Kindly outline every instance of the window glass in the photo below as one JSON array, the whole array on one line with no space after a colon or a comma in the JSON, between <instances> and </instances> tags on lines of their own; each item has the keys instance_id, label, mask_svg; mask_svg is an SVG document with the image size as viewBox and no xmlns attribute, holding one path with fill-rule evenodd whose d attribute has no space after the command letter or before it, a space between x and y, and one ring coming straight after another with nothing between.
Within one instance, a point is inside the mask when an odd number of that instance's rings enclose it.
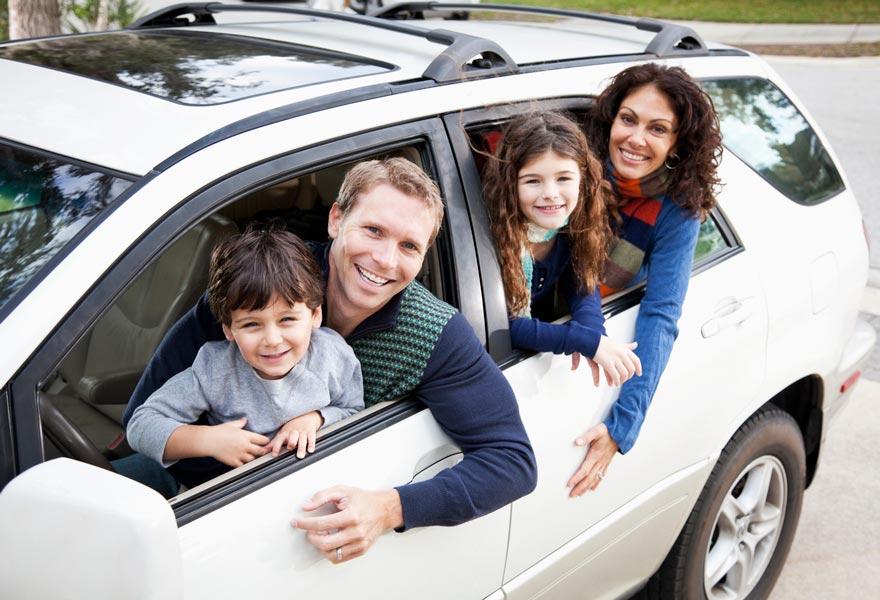
<instances>
[{"instance_id":1,"label":"window glass","mask_svg":"<svg viewBox=\"0 0 880 600\"><path fill-rule=\"evenodd\" d=\"M45 156L0 142L0 258L0 307L19 289L84 226L129 186L131 182L87 167L68 163L60 159Z\"/></svg>"},{"instance_id":2,"label":"window glass","mask_svg":"<svg viewBox=\"0 0 880 600\"><path fill-rule=\"evenodd\" d=\"M696 264L705 259L728 247L726 240L719 229L713 217L709 216L701 225L695 250L694 257L694 263Z\"/></svg>"},{"instance_id":3,"label":"window glass","mask_svg":"<svg viewBox=\"0 0 880 600\"><path fill-rule=\"evenodd\" d=\"M124 412L142 373L165 334L198 300L206 289L208 268L211 252L217 243L253 224L283 227L309 242L327 242L327 216L347 171L356 161L348 161L276 182L268 187L252 191L204 218L169 245L148 265L141 270L110 307L85 331L48 376L40 391L43 401L53 406L81 431L90 444L107 457L113 459L126 456L131 450L119 444ZM419 143L392 149L368 158L403 157L421 166L433 175L428 145ZM54 422L42 421L46 458L59 455L76 456L71 440L52 428ZM432 247L417 278L441 298L444 290L439 270L438 251Z\"/></svg>"},{"instance_id":4,"label":"window glass","mask_svg":"<svg viewBox=\"0 0 880 600\"><path fill-rule=\"evenodd\" d=\"M0 47L0 57L77 74L187 104L202 105L215 104L288 88L389 71L393 66L341 53L290 44L274 43L262 40L201 32L167 31L125 31L106 34L66 37Z\"/></svg>"},{"instance_id":5,"label":"window glass","mask_svg":"<svg viewBox=\"0 0 880 600\"><path fill-rule=\"evenodd\" d=\"M824 146L803 116L780 89L767 80L754 78L705 81L703 85L712 97L719 116L725 146L753 168L777 189L795 202L810 205L819 203L842 191L844 187L840 176Z\"/></svg>"}]
</instances>

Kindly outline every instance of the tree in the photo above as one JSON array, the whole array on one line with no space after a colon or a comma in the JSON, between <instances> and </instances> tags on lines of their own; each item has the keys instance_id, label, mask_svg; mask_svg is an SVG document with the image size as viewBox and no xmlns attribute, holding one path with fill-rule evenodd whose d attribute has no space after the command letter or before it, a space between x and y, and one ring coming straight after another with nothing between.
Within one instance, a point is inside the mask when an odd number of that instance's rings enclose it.
<instances>
[{"instance_id":1,"label":"tree","mask_svg":"<svg viewBox=\"0 0 880 600\"><path fill-rule=\"evenodd\" d=\"M9 39L13 39L61 34L61 15L58 0L9 0L8 4L9 14Z\"/></svg>"}]
</instances>

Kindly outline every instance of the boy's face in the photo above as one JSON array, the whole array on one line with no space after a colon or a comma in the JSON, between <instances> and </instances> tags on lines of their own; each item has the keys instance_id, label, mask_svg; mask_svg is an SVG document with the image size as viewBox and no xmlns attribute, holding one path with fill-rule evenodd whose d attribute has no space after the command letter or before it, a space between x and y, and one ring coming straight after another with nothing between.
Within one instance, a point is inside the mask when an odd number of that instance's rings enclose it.
<instances>
[{"instance_id":1,"label":"boy's face","mask_svg":"<svg viewBox=\"0 0 880 600\"><path fill-rule=\"evenodd\" d=\"M253 367L261 378L270 380L283 378L302 358L308 349L312 330L319 327L321 323L321 307L311 310L302 302L290 306L281 296L274 295L267 306L258 310L237 309L232 311L230 325L222 325L227 339L235 343L247 363Z\"/></svg>"},{"instance_id":2,"label":"boy's face","mask_svg":"<svg viewBox=\"0 0 880 600\"><path fill-rule=\"evenodd\" d=\"M335 302L341 305L346 312L371 314L380 308L413 280L421 268L434 227L434 215L422 199L408 195L383 182L361 196L345 216L335 203L331 209L328 228L329 235L334 241L330 250L330 270L327 292L336 294Z\"/></svg>"}]
</instances>

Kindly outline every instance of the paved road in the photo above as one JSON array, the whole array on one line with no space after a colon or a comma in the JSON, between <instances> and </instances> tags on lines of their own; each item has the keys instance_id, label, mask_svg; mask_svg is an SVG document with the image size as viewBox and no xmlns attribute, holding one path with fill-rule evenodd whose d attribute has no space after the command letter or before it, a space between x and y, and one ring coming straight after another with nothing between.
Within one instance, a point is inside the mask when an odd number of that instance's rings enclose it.
<instances>
[{"instance_id":1,"label":"paved road","mask_svg":"<svg viewBox=\"0 0 880 600\"><path fill-rule=\"evenodd\" d=\"M880 188L872 176L877 177L879 164L877 144L880 133L880 57L845 59L780 58L767 59L804 103L830 141L842 163L862 209L871 242L871 263L873 269L880 270ZM880 278L875 273L871 284L880 288Z\"/></svg>"}]
</instances>

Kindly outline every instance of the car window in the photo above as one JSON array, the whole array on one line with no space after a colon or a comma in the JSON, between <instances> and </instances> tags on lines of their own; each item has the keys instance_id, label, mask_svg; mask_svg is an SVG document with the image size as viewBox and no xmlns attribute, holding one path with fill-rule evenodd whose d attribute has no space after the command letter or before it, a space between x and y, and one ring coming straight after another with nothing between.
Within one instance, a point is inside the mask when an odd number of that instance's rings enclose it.
<instances>
[{"instance_id":1,"label":"car window","mask_svg":"<svg viewBox=\"0 0 880 600\"><path fill-rule=\"evenodd\" d=\"M346 54L300 45L278 43L239 36L187 31L120 31L110 33L58 38L12 45L0 48L0 58L32 64L76 74L129 88L141 92L190 105L209 105L236 100L274 91L393 70L394 66Z\"/></svg>"},{"instance_id":2,"label":"car window","mask_svg":"<svg viewBox=\"0 0 880 600\"><path fill-rule=\"evenodd\" d=\"M346 160L275 182L246 194L205 217L163 250L160 255L141 271L115 301L79 339L47 379L40 391L40 402L60 411L98 450L111 460L131 452L121 440L123 415L128 401L145 367L167 331L198 299L206 290L208 261L213 247L222 240L254 223L284 227L309 242L327 242L327 218L347 169L364 158L354 160ZM422 166L430 173L433 169L426 144L412 144L376 154L365 158L403 157ZM438 296L445 295L436 251L432 248L417 279ZM43 421L45 458L71 454L62 432L52 431L53 422Z\"/></svg>"},{"instance_id":3,"label":"car window","mask_svg":"<svg viewBox=\"0 0 880 600\"><path fill-rule=\"evenodd\" d=\"M730 245L725 238L720 229L713 215L709 215L703 223L701 223L694 254L694 265L699 264L730 247Z\"/></svg>"},{"instance_id":4,"label":"car window","mask_svg":"<svg viewBox=\"0 0 880 600\"><path fill-rule=\"evenodd\" d=\"M104 209L130 185L131 181L97 168L0 141L0 258L0 308L22 287L90 221Z\"/></svg>"},{"instance_id":5,"label":"car window","mask_svg":"<svg viewBox=\"0 0 880 600\"><path fill-rule=\"evenodd\" d=\"M757 78L731 78L704 81L703 85L713 99L720 121L724 145L781 192L794 201L806 205L814 205L830 198L844 189L841 177L823 144L800 112L783 92L770 81Z\"/></svg>"}]
</instances>

